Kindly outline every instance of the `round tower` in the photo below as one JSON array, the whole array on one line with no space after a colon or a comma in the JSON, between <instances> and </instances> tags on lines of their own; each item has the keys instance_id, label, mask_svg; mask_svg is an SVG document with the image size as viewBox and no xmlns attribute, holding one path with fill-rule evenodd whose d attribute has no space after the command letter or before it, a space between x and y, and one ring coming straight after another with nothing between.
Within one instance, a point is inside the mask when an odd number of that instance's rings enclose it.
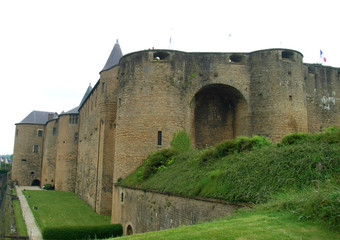
<instances>
[{"instance_id":1,"label":"round tower","mask_svg":"<svg viewBox=\"0 0 340 240\"><path fill-rule=\"evenodd\" d=\"M140 165L149 153L169 146L174 133L184 125L185 113L181 111L182 99L179 89L174 86L175 79L171 78L175 70L179 71L177 64L181 64L181 54L175 51L161 50L154 50L150 51L143 51L126 55L121 59L118 77L117 107L116 144L114 175L114 182L120 177L125 177Z\"/></svg>"},{"instance_id":2,"label":"round tower","mask_svg":"<svg viewBox=\"0 0 340 240\"><path fill-rule=\"evenodd\" d=\"M268 137L274 141L279 141L283 135L294 132L307 132L307 111L306 107L304 79L302 64L303 55L299 52L293 50L283 49L271 49L267 50L263 50L250 53L249 58L250 75L251 123L251 133Z\"/></svg>"},{"instance_id":3,"label":"round tower","mask_svg":"<svg viewBox=\"0 0 340 240\"><path fill-rule=\"evenodd\" d=\"M42 167L41 174L41 186L45 185L46 184L51 184L53 187L55 184L55 175L56 157L56 153L57 149L56 147L58 123L58 119L55 119L48 121L45 126L45 131L43 149Z\"/></svg>"}]
</instances>

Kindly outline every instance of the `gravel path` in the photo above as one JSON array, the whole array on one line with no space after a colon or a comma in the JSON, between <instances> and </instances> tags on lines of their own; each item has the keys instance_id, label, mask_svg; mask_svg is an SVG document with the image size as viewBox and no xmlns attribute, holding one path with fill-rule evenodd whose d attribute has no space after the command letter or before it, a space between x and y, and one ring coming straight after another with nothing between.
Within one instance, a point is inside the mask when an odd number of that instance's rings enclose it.
<instances>
[{"instance_id":1,"label":"gravel path","mask_svg":"<svg viewBox=\"0 0 340 240\"><path fill-rule=\"evenodd\" d=\"M41 240L43 239L40 231L36 223L33 215L30 208L29 207L25 197L22 192L24 189L29 190L41 190L41 188L40 187L26 186L16 186L17 195L20 201L21 208L22 210L22 214L24 218L26 225L27 231L30 239L35 240Z\"/></svg>"}]
</instances>

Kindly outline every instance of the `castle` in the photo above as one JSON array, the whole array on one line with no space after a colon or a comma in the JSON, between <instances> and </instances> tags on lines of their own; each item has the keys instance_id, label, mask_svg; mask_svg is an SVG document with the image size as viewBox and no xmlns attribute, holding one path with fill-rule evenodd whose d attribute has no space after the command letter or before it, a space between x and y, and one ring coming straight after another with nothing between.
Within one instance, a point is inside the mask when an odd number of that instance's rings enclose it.
<instances>
[{"instance_id":1,"label":"castle","mask_svg":"<svg viewBox=\"0 0 340 240\"><path fill-rule=\"evenodd\" d=\"M57 190L74 192L99 214L112 214L112 222L119 222L119 218L114 212L118 192L115 184L119 178L124 178L138 167L149 153L169 146L175 131L185 128L191 138L193 147L200 148L218 143L223 140L243 136L261 135L277 142L283 135L294 132L318 132L324 128L334 125L340 125L340 69L321 65L303 63L303 55L298 51L286 49L270 49L244 53L192 53L170 50L146 50L123 55L117 41L104 67L100 72L100 78L93 88L89 86L79 106L67 112L58 113L33 111L16 126L12 173L12 178L20 185L38 185L51 184Z\"/></svg>"}]
</instances>

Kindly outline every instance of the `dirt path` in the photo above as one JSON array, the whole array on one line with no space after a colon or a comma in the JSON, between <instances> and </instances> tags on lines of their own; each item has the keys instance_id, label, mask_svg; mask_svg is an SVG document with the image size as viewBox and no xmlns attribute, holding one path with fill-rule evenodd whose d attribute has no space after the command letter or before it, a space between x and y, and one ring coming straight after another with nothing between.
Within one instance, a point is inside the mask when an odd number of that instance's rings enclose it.
<instances>
[{"instance_id":1,"label":"dirt path","mask_svg":"<svg viewBox=\"0 0 340 240\"><path fill-rule=\"evenodd\" d=\"M31 240L42 240L42 236L40 231L36 223L33 215L30 208L29 207L25 197L22 192L24 189L29 190L41 190L41 188L39 187L25 186L16 186L17 195L20 201L22 212L25 222L28 234Z\"/></svg>"}]
</instances>

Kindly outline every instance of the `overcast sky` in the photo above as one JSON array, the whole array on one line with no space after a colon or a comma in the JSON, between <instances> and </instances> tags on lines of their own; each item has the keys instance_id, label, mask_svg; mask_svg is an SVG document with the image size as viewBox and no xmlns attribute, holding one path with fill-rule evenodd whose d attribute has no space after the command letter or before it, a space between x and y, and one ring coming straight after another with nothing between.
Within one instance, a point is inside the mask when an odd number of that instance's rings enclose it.
<instances>
[{"instance_id":1,"label":"overcast sky","mask_svg":"<svg viewBox=\"0 0 340 240\"><path fill-rule=\"evenodd\" d=\"M0 0L0 79L1 83L0 150L0 154L9 154L13 152L15 124L21 121L33 110L60 112L69 110L79 105L82 97L90 83L95 85L117 38L124 54L145 49L154 48L201 52L247 52L269 48L287 48L300 51L304 56L304 63L320 63L320 48L324 52L327 62L323 64L340 68L339 0L300 1L296 0L272 1L210 0L201 1L167 0L163 1L135 0L108 1L64 0L53 1L43 0ZM169 47L170 36L173 41Z\"/></svg>"}]
</instances>

